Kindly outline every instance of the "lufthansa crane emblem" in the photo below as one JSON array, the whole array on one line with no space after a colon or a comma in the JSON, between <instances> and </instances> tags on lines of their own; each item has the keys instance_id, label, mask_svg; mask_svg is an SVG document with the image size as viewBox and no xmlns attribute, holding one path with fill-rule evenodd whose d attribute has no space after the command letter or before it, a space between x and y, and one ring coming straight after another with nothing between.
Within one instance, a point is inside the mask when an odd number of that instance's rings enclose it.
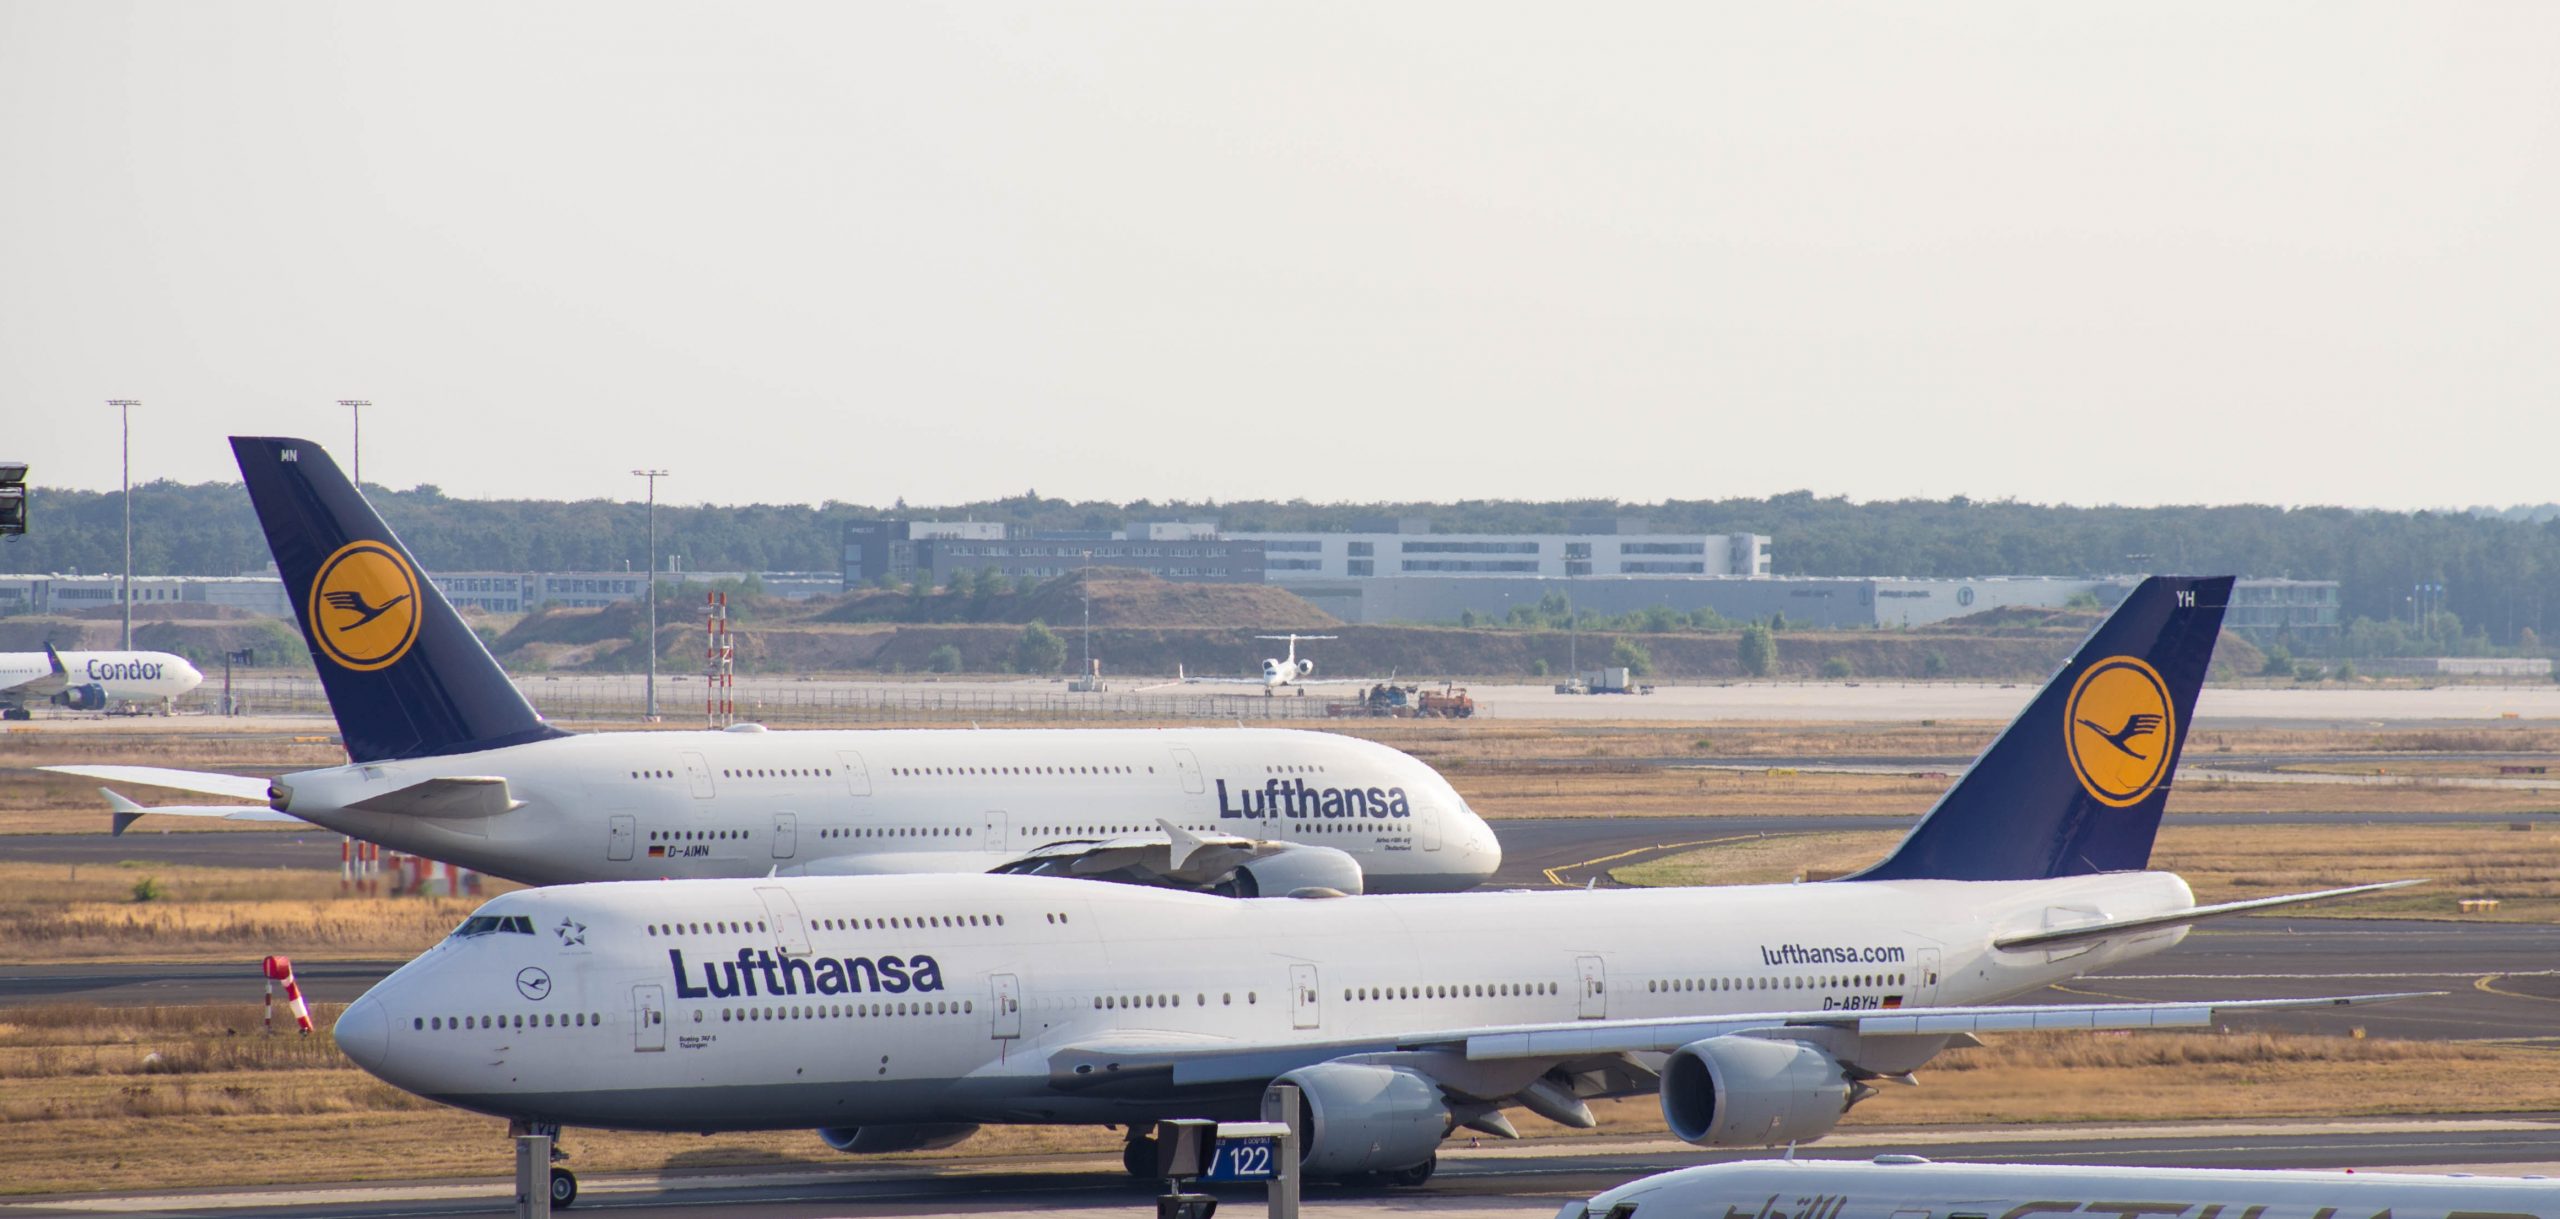
<instances>
[{"instance_id":1,"label":"lufthansa crane emblem","mask_svg":"<svg viewBox=\"0 0 2560 1219\"><path fill-rule=\"evenodd\" d=\"M2148 797L2165 778L2175 734L2174 711L2163 679L2147 662L2133 656L2114 656L2092 664L2074 685L2064 713L2067 755L2080 784L2093 798L2111 807L2129 807Z\"/></svg>"},{"instance_id":2,"label":"lufthansa crane emblem","mask_svg":"<svg viewBox=\"0 0 2560 1219\"><path fill-rule=\"evenodd\" d=\"M421 620L419 609L420 585L416 572L395 548L381 541L359 540L340 547L321 566L313 582L307 616L318 651L339 667L359 671L379 670L398 661L415 641Z\"/></svg>"}]
</instances>

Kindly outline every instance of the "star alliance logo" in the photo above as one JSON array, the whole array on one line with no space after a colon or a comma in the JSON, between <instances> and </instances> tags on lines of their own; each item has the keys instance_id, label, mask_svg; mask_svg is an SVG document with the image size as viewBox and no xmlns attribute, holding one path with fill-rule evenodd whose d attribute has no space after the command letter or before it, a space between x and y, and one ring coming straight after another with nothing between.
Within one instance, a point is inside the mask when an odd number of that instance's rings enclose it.
<instances>
[{"instance_id":1,"label":"star alliance logo","mask_svg":"<svg viewBox=\"0 0 2560 1219\"><path fill-rule=\"evenodd\" d=\"M554 930L563 946L584 946L586 925L565 918Z\"/></svg>"}]
</instances>

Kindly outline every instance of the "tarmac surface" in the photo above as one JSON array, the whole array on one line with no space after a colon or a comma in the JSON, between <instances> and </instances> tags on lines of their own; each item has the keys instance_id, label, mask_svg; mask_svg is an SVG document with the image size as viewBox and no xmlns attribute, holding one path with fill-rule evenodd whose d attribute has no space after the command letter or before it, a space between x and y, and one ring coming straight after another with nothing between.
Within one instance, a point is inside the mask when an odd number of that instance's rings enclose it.
<instances>
[{"instance_id":1,"label":"tarmac surface","mask_svg":"<svg viewBox=\"0 0 2560 1219\"><path fill-rule=\"evenodd\" d=\"M2544 1113L2431 1119L2201 1123L2166 1125L1860 1130L1805 1147L1802 1158L1861 1159L1888 1152L1950 1160L2203 1167L2426 1169L2517 1175L2560 1171L2560 1115ZM714 1170L584 1177L574 1215L775 1216L784 1219L962 1214L975 1216L1140 1215L1152 1213L1151 1190L1126 1178L1111 1159L1063 1155L1013 1162L994 1160L849 1164L835 1169ZM1766 1152L1712 1153L1652 1137L1451 1142L1430 1185L1414 1189L1309 1185L1303 1213L1349 1219L1377 1216L1505 1217L1552 1214L1562 1204L1641 1176L1695 1164L1766 1156ZM61 1197L0 1204L0 1216L124 1215L215 1215L344 1216L379 1219L508 1213L511 1184L487 1180L292 1186L134 1195ZM1260 1213L1261 1190L1244 1186L1217 1190L1230 1214Z\"/></svg>"}]
</instances>

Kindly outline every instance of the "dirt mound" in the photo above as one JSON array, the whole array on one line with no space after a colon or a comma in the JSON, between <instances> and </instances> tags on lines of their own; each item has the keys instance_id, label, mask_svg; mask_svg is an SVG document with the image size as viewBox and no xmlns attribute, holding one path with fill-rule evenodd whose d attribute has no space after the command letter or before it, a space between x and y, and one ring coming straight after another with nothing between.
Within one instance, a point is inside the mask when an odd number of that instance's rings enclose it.
<instances>
[{"instance_id":1,"label":"dirt mound","mask_svg":"<svg viewBox=\"0 0 2560 1219\"><path fill-rule=\"evenodd\" d=\"M1210 628L1229 627L1271 632L1331 627L1339 621L1286 590L1270 585L1176 582L1143 572L1117 569L1090 569L1047 581L1029 589L982 595L942 591L916 596L901 590L859 589L805 614L804 622L847 624L1023 624L1038 619L1054 626L1081 625L1088 594L1094 627Z\"/></svg>"},{"instance_id":2,"label":"dirt mound","mask_svg":"<svg viewBox=\"0 0 2560 1219\"><path fill-rule=\"evenodd\" d=\"M1945 620L1926 628L1934 632L1952 632L1972 634L2005 635L2056 633L2076 636L2087 635L2106 615L2106 611L2090 609L2013 606L1989 609Z\"/></svg>"},{"instance_id":3,"label":"dirt mound","mask_svg":"<svg viewBox=\"0 0 2560 1219\"><path fill-rule=\"evenodd\" d=\"M1145 572L1096 568L1044 583L1023 598L1013 621L1043 620L1053 625L1081 623L1085 596L1090 595L1094 626L1174 628L1238 627L1265 632L1315 629L1338 625L1339 620L1284 589L1272 585L1175 582Z\"/></svg>"}]
</instances>

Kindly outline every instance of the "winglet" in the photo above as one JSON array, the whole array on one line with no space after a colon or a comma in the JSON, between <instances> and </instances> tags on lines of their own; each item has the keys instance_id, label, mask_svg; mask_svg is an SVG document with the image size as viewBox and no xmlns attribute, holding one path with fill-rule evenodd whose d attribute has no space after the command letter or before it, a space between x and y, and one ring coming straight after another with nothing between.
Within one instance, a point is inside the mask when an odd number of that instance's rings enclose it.
<instances>
[{"instance_id":1,"label":"winglet","mask_svg":"<svg viewBox=\"0 0 2560 1219\"><path fill-rule=\"evenodd\" d=\"M1159 825L1166 831L1171 841L1171 850L1168 866L1169 870L1179 870L1185 867L1191 855L1207 844L1203 838L1177 826L1167 819L1159 819Z\"/></svg>"},{"instance_id":2,"label":"winglet","mask_svg":"<svg viewBox=\"0 0 2560 1219\"><path fill-rule=\"evenodd\" d=\"M148 812L145 808L106 787L100 787L99 791L109 804L112 818L111 837L120 837L130 825Z\"/></svg>"}]
</instances>

